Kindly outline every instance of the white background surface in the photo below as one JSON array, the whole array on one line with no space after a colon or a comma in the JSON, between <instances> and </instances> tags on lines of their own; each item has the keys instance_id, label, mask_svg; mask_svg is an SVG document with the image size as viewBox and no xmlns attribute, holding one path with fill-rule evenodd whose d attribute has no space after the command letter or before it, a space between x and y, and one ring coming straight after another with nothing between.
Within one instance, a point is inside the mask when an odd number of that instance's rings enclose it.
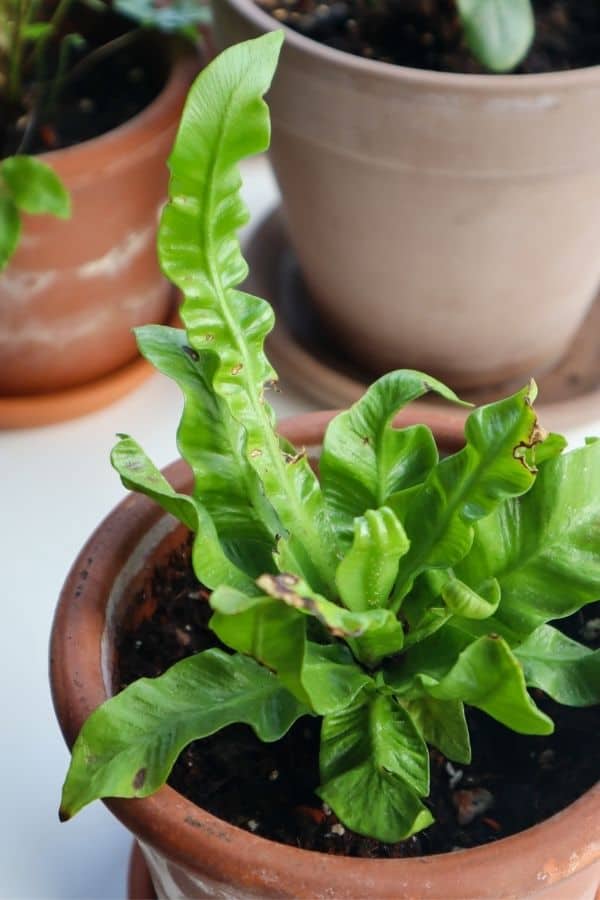
<instances>
[{"instance_id":1,"label":"white background surface","mask_svg":"<svg viewBox=\"0 0 600 900\"><path fill-rule=\"evenodd\" d=\"M107 458L117 432L126 432L135 437L160 467L176 458L175 432L182 406L177 386L157 374L132 394L100 412L64 424L36 429L0 432L1 503L3 608L0 630L2 668L0 680L0 897L5 898L94 898L109 900L124 897L127 860L132 839L100 803L93 804L68 823L60 826L57 815L60 791L69 758L53 714L47 679L47 649L53 611L63 581L77 553L95 527L125 493ZM277 201L276 190L263 159L245 165L245 194L255 222ZM285 387L275 401L280 416L311 408L312 404ZM600 434L600 419L568 434L576 444L588 433Z\"/></svg>"}]
</instances>

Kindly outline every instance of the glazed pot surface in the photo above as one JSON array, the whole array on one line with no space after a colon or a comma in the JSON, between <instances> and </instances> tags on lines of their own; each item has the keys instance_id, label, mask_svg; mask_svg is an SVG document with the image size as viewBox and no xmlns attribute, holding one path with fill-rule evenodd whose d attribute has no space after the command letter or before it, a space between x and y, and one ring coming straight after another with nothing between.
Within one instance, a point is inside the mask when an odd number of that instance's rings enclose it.
<instances>
[{"instance_id":1,"label":"glazed pot surface","mask_svg":"<svg viewBox=\"0 0 600 900\"><path fill-rule=\"evenodd\" d=\"M339 342L375 372L409 366L432 372L455 387L484 385L537 374L563 355L592 302L600 283L600 162L595 150L600 140L600 66L562 73L522 76L452 75L374 62L337 51L286 28L286 41L269 99L273 123L271 158L279 184L290 238L315 304ZM281 26L251 0L225 0L215 4L215 30L221 45L233 43Z\"/></svg>"},{"instance_id":2,"label":"glazed pot surface","mask_svg":"<svg viewBox=\"0 0 600 900\"><path fill-rule=\"evenodd\" d=\"M215 818L166 786L144 800L108 800L109 809L139 838L159 897L210 897L228 900L260 897L343 898L371 897L401 900L486 900L538 898L542 900L593 900L600 883L600 789L598 785L560 814L527 831L486 846L451 854L400 860L377 860L334 857L271 842ZM51 681L56 711L68 745L72 745L86 717L113 692L115 663L114 634L136 589L148 580L155 564L185 539L182 529L146 497L131 494L111 513L82 550L64 586L54 623L51 647ZM302 415L283 423L279 431L297 445L318 446L333 412ZM461 445L461 430L446 417L429 421L445 450L455 450ZM192 480L188 467L180 461L165 471L176 490L189 489ZM410 409L401 417L402 425L416 424Z\"/></svg>"}]
</instances>

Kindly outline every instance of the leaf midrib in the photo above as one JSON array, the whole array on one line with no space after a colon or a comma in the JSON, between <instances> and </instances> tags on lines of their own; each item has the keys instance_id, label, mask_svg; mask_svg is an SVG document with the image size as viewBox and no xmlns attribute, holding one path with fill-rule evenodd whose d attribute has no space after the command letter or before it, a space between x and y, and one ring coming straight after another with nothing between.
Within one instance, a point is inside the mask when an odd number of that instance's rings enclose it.
<instances>
[{"instance_id":1,"label":"leaf midrib","mask_svg":"<svg viewBox=\"0 0 600 900\"><path fill-rule=\"evenodd\" d=\"M209 251L207 255L210 278L216 293L230 333L243 360L242 379L246 386L246 393L255 416L263 426L262 431L269 455L276 469L278 483L293 507L298 525L298 530L304 537L308 536L313 558L317 555L319 570L325 582L331 586L333 574L330 570L329 561L322 551L324 544L312 528L312 519L306 518L304 505L299 501L295 492L291 491L279 445L279 441L267 417L263 406L255 395L254 391L249 389L248 371L253 369L244 343L240 344L226 298L226 292L221 282L215 261L213 234L209 226L205 231L207 247ZM219 125L215 152L212 156L209 170L208 189L205 195L202 222L212 222L213 218L205 215L207 211L212 213L214 206L215 179L214 174L231 109L240 87L236 84L226 105L225 113ZM311 533L315 538L310 541Z\"/></svg>"}]
</instances>

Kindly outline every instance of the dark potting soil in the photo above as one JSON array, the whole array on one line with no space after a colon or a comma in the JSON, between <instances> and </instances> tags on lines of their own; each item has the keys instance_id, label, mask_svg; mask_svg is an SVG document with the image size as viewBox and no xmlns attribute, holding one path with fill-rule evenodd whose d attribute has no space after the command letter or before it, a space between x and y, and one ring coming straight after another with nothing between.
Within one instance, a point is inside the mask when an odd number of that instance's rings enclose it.
<instances>
[{"instance_id":1,"label":"dark potting soil","mask_svg":"<svg viewBox=\"0 0 600 900\"><path fill-rule=\"evenodd\" d=\"M0 104L0 158L17 152L34 154L68 147L99 136L123 124L149 105L165 85L168 73L167 59L157 40L144 33L142 29L131 30L131 23L119 16L106 14L102 19L102 26L86 27L85 21L73 23L85 36L84 44L72 50L66 76L54 99L46 92L43 104L35 98L42 95L32 87L25 90L29 108L20 110L4 110Z\"/></svg>"},{"instance_id":2,"label":"dark potting soil","mask_svg":"<svg viewBox=\"0 0 600 900\"><path fill-rule=\"evenodd\" d=\"M476 710L467 711L473 748L473 764L455 767L436 750L431 750L431 794L427 801L437 822L406 841L391 845L357 835L344 827L313 792L318 785L319 720L310 716L299 720L282 740L264 745L247 726L230 726L214 736L191 744L178 758L169 781L172 787L211 813L235 825L268 838L307 849L352 856L384 858L433 854L487 843L532 826L570 804L600 778L597 743L600 726L600 707L573 709L556 704L536 690L536 701L556 722L555 734L543 738L517 735ZM119 686L123 687L141 676L158 676L173 663L196 652L220 645L207 626L211 612L207 601L208 593L195 579L189 562L189 545L173 553L167 565L156 570L132 605L131 622L118 640ZM561 622L563 631L594 648L600 645L600 602Z\"/></svg>"},{"instance_id":3,"label":"dark potting soil","mask_svg":"<svg viewBox=\"0 0 600 900\"><path fill-rule=\"evenodd\" d=\"M486 70L476 60L464 42L462 28L457 13L455 0L329 0L255 0L259 5L279 21L304 35L334 48L364 57L416 68L463 73L481 73ZM533 0L536 23L536 36L528 55L516 71L530 74L583 67L600 64L600 4L591 0Z\"/></svg>"}]
</instances>

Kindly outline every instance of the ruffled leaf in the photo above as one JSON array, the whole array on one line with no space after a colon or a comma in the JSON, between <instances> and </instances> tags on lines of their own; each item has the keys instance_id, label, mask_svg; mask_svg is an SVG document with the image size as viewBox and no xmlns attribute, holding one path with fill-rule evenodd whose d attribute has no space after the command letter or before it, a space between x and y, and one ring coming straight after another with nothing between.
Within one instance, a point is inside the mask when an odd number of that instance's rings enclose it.
<instances>
[{"instance_id":1,"label":"ruffled leaf","mask_svg":"<svg viewBox=\"0 0 600 900\"><path fill-rule=\"evenodd\" d=\"M242 592L223 586L216 589L209 599L214 612L209 626L222 642L233 650L250 656L276 673L285 687L301 702L310 705L310 700L302 684L301 676L305 653L306 635L306 619L294 610L265 596L250 597Z\"/></svg>"},{"instance_id":2,"label":"ruffled leaf","mask_svg":"<svg viewBox=\"0 0 600 900\"><path fill-rule=\"evenodd\" d=\"M155 325L149 325L136 329L136 338L141 352L156 369L174 380L179 386L184 396L184 407L177 434L178 447L182 457L189 463L194 476L194 494L211 516L220 539L238 565L253 577L273 568L271 559L276 536L283 528L274 511L264 496L259 478L244 454L245 431L232 417L225 402L215 392L211 384L217 363L214 354L205 353L199 354L189 346L184 330Z\"/></svg>"},{"instance_id":3,"label":"ruffled leaf","mask_svg":"<svg viewBox=\"0 0 600 900\"><path fill-rule=\"evenodd\" d=\"M192 556L192 560L197 577L209 588L225 584L253 593L258 593L253 580L236 566L225 554L210 516L197 499L176 492L140 447L134 439L122 434L111 454L111 461L126 488L145 494L159 504L164 510L177 518L195 534Z\"/></svg>"},{"instance_id":4,"label":"ruffled leaf","mask_svg":"<svg viewBox=\"0 0 600 900\"><path fill-rule=\"evenodd\" d=\"M211 350L218 356L212 385L246 433L243 453L260 478L267 497L287 531L303 571L317 590L332 587L337 558L318 482L304 455L288 460L274 430L274 415L264 396L264 387L277 377L264 355L263 343L273 324L273 311L265 301L236 290L247 274L236 231L247 221L247 211L239 193L241 181L238 166L240 159L267 149L270 133L268 110L262 96L270 85L283 37L278 31L227 49L199 75L188 96L178 134L168 163L171 173L169 200L161 220L158 243L159 256L164 273L182 290L185 300L180 311L191 349L198 354Z\"/></svg>"},{"instance_id":5,"label":"ruffled leaf","mask_svg":"<svg viewBox=\"0 0 600 900\"><path fill-rule=\"evenodd\" d=\"M407 708L415 724L426 742L436 748L448 758L458 763L467 764L471 762L471 750L469 733L464 711L464 704L457 700L439 700L425 694L420 697L407 703Z\"/></svg>"},{"instance_id":6,"label":"ruffled leaf","mask_svg":"<svg viewBox=\"0 0 600 900\"><path fill-rule=\"evenodd\" d=\"M488 635L472 642L462 651L454 665L439 681L427 675L422 675L420 680L424 690L433 697L444 701L458 700L479 708L506 726L519 733L540 735L552 733L554 727L551 719L539 710L527 692L526 685L521 666L504 640L496 636Z\"/></svg>"},{"instance_id":7,"label":"ruffled leaf","mask_svg":"<svg viewBox=\"0 0 600 900\"><path fill-rule=\"evenodd\" d=\"M275 741L285 734L296 720L307 712L280 683L276 677L252 660L242 656L229 656L216 648L182 660L157 679L142 678L95 710L85 723L73 747L73 755L62 795L61 818L69 818L90 802L101 797L145 797L157 790L166 780L179 753L191 741L207 736L232 723L245 723L251 726L262 741Z\"/></svg>"},{"instance_id":8,"label":"ruffled leaf","mask_svg":"<svg viewBox=\"0 0 600 900\"><path fill-rule=\"evenodd\" d=\"M403 528L393 512L387 506L376 510L368 510L365 515L357 518L354 523L354 537L352 545L336 571L336 583L343 603L349 610L358 611L381 607L385 607L398 572L399 559L408 551L409 543Z\"/></svg>"},{"instance_id":9,"label":"ruffled leaf","mask_svg":"<svg viewBox=\"0 0 600 900\"><path fill-rule=\"evenodd\" d=\"M523 667L525 679L528 685L539 688L560 703L572 706L584 706L600 703L600 650L592 650L567 637L551 626L542 625L524 642L514 650L514 654Z\"/></svg>"},{"instance_id":10,"label":"ruffled leaf","mask_svg":"<svg viewBox=\"0 0 600 900\"><path fill-rule=\"evenodd\" d=\"M310 698L312 708L320 715L327 715L344 709L354 702L360 693L368 687L373 685L373 681L356 663L347 648L340 644L324 645L308 641L302 674L302 682Z\"/></svg>"},{"instance_id":11,"label":"ruffled leaf","mask_svg":"<svg viewBox=\"0 0 600 900\"><path fill-rule=\"evenodd\" d=\"M429 429L421 425L410 428L394 429L390 424L395 414L410 402L433 390L447 400L460 403L455 394L435 379L417 371L400 370L388 373L373 383L359 401L331 421L325 435L320 462L320 476L327 506L332 514L332 522L342 546L348 546L352 540L354 519L369 510L380 508L391 494L422 481L438 459L437 447Z\"/></svg>"},{"instance_id":12,"label":"ruffled leaf","mask_svg":"<svg viewBox=\"0 0 600 900\"><path fill-rule=\"evenodd\" d=\"M487 516L506 499L528 492L534 482L535 474L524 459L524 450L542 439L532 405L537 390L533 384L507 399L477 409L468 417L465 429L466 445L461 451L444 459L430 472L421 488L413 494L403 524L412 546L401 561L398 580L394 593L394 608L398 609L413 583L416 576L427 568L450 568L466 556L473 542L473 523ZM467 584L480 583L488 573L478 580L464 579Z\"/></svg>"},{"instance_id":13,"label":"ruffled leaf","mask_svg":"<svg viewBox=\"0 0 600 900\"><path fill-rule=\"evenodd\" d=\"M280 600L308 616L314 617L332 636L343 638L349 645L356 656L367 665L374 666L384 657L398 652L403 647L403 629L401 624L389 610L375 609L359 612L350 611L333 603L310 589L308 585L296 576L288 573L283 573L275 576L266 574L257 579L257 584L269 595Z\"/></svg>"},{"instance_id":14,"label":"ruffled leaf","mask_svg":"<svg viewBox=\"0 0 600 900\"><path fill-rule=\"evenodd\" d=\"M543 623L569 615L600 596L600 443L596 442L549 460L541 467L536 483L530 492L517 500L508 501L476 525L476 538L470 554L456 569L457 575L471 585L486 577L495 577L500 584L502 599L494 618L497 622L497 629L514 644L518 644Z\"/></svg>"},{"instance_id":15,"label":"ruffled leaf","mask_svg":"<svg viewBox=\"0 0 600 900\"><path fill-rule=\"evenodd\" d=\"M269 597L250 598L229 588L219 588L211 595L210 604L215 611L210 623L211 628L223 642L233 649L253 657L276 673L287 689L316 713L323 715L343 708L352 702L360 691L371 683L371 679L357 666L347 648L340 645L320 645L306 640L307 618L297 611Z\"/></svg>"},{"instance_id":16,"label":"ruffled leaf","mask_svg":"<svg viewBox=\"0 0 600 900\"><path fill-rule=\"evenodd\" d=\"M435 593L442 599L449 612L456 616L468 619L482 620L488 618L494 614L498 608L501 597L499 582L494 578L490 578L485 581L475 590L456 577L453 573L437 570L433 570L425 574L436 587Z\"/></svg>"},{"instance_id":17,"label":"ruffled leaf","mask_svg":"<svg viewBox=\"0 0 600 900\"><path fill-rule=\"evenodd\" d=\"M388 842L396 842L429 825L434 820L420 799L429 792L427 747L408 712L389 696L373 694L359 698L358 702L342 711L325 717L322 724L320 763L322 784L317 792L331 807L344 824L355 831Z\"/></svg>"}]
</instances>

